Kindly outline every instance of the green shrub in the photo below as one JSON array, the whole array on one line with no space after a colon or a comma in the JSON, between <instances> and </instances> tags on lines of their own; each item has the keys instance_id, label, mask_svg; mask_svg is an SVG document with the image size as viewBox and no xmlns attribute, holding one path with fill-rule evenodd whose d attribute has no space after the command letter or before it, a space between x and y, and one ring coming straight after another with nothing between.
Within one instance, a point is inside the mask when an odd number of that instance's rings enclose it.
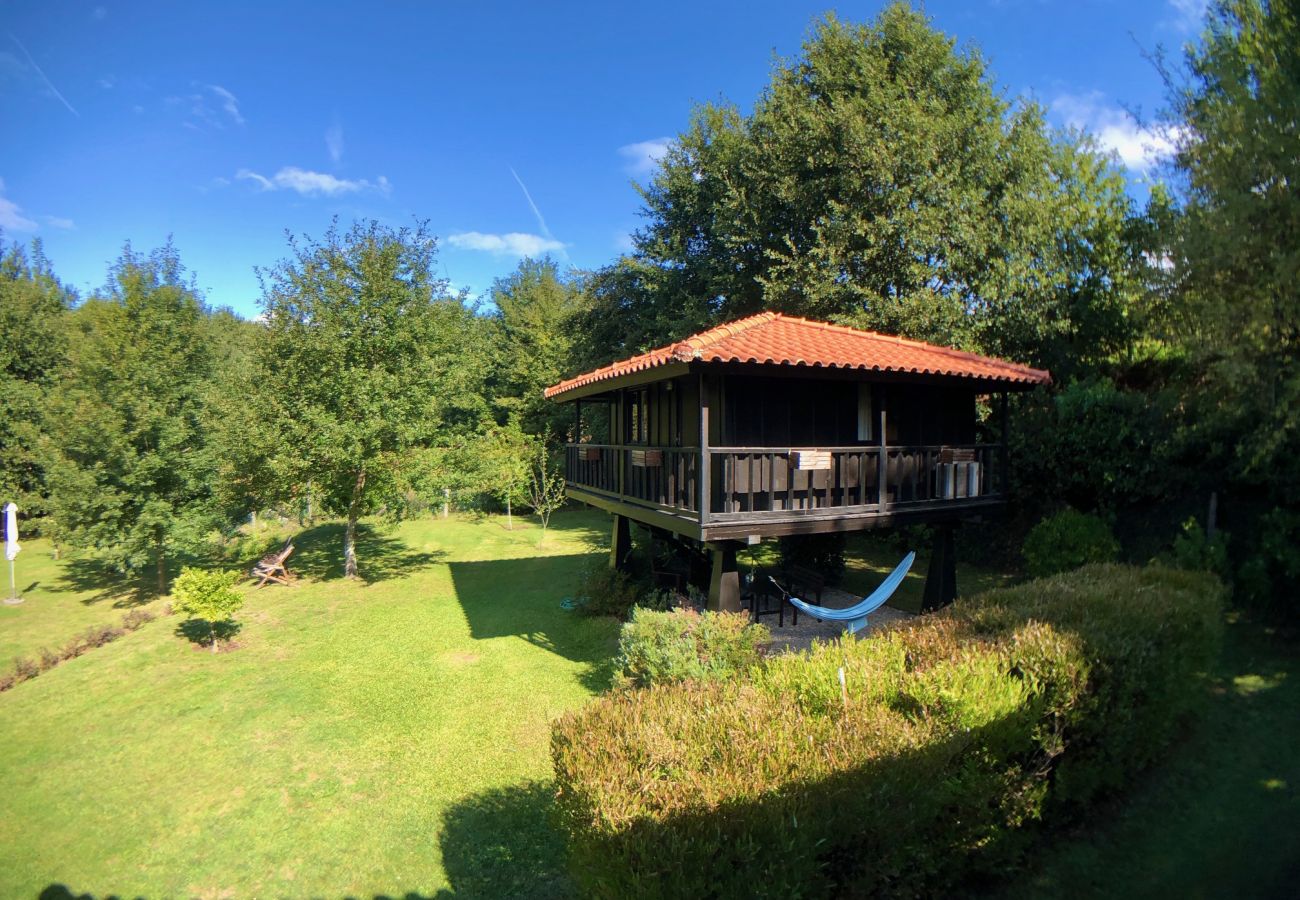
<instances>
[{"instance_id":1,"label":"green shrub","mask_svg":"<svg viewBox=\"0 0 1300 900\"><path fill-rule=\"evenodd\" d=\"M1175 565L1183 569L1212 572L1222 578L1229 577L1228 555L1227 551L1228 535L1220 531L1210 539L1195 517L1190 517L1183 523L1181 531L1175 538L1173 544L1173 556Z\"/></svg>"},{"instance_id":2,"label":"green shrub","mask_svg":"<svg viewBox=\"0 0 1300 900\"><path fill-rule=\"evenodd\" d=\"M1028 573L1036 578L1072 570L1089 563L1115 562L1119 553L1119 546L1108 524L1100 518L1067 508L1043 520L1027 533L1023 550Z\"/></svg>"},{"instance_id":3,"label":"green shrub","mask_svg":"<svg viewBox=\"0 0 1300 900\"><path fill-rule=\"evenodd\" d=\"M840 531L820 534L787 536L779 539L778 544L781 566L785 568L803 567L819 573L828 584L838 584L842 578L845 568L846 535Z\"/></svg>"},{"instance_id":4,"label":"green shrub","mask_svg":"<svg viewBox=\"0 0 1300 900\"><path fill-rule=\"evenodd\" d=\"M1260 517L1256 536L1238 571L1236 585L1242 602L1271 616L1294 619L1300 617L1300 512L1276 508Z\"/></svg>"},{"instance_id":5,"label":"green shrub","mask_svg":"<svg viewBox=\"0 0 1300 900\"><path fill-rule=\"evenodd\" d=\"M217 645L216 626L220 623L229 622L242 606L245 598L233 587L244 577L239 571L208 570L185 567L177 578L173 587L173 605L176 611L207 623L211 647L216 653Z\"/></svg>"},{"instance_id":6,"label":"green shrub","mask_svg":"<svg viewBox=\"0 0 1300 900\"><path fill-rule=\"evenodd\" d=\"M604 564L595 564L585 568L581 573L574 595L574 607L580 614L591 616L613 616L625 620L642 595L642 587L626 573Z\"/></svg>"},{"instance_id":7,"label":"green shrub","mask_svg":"<svg viewBox=\"0 0 1300 900\"><path fill-rule=\"evenodd\" d=\"M1222 588L1211 575L1176 570L1093 566L964 600L940 613L881 630L872 638L817 646L806 655L778 655L743 677L664 684L605 696L558 721L551 738L560 819L568 839L572 873L581 891L597 896L927 896L941 894L958 880L1016 865L1042 817L1066 818L1159 757L1184 717L1204 695L1202 679L1218 650Z\"/></svg>"},{"instance_id":8,"label":"green shrub","mask_svg":"<svg viewBox=\"0 0 1300 900\"><path fill-rule=\"evenodd\" d=\"M619 663L624 682L641 688L654 684L692 680L714 680L732 677L747 670L758 663L771 639L770 633L765 626L750 623L746 615L734 613L698 612L686 609L660 611L638 608L633 610L631 620L622 627L619 645Z\"/></svg>"}]
</instances>

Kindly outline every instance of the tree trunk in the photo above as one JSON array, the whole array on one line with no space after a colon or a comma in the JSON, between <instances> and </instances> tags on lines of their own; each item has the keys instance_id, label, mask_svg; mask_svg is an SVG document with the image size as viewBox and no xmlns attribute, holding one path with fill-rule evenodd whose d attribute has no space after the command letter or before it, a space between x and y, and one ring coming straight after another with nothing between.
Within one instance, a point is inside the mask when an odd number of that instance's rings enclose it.
<instances>
[{"instance_id":1,"label":"tree trunk","mask_svg":"<svg viewBox=\"0 0 1300 900\"><path fill-rule=\"evenodd\" d=\"M166 574L166 560L165 549L159 545L157 552L156 570L157 588L158 597L166 596L167 581Z\"/></svg>"},{"instance_id":2,"label":"tree trunk","mask_svg":"<svg viewBox=\"0 0 1300 900\"><path fill-rule=\"evenodd\" d=\"M217 652L217 646L216 642L217 638L215 631L215 622L209 622L210 630L211 653L216 654Z\"/></svg>"},{"instance_id":3,"label":"tree trunk","mask_svg":"<svg viewBox=\"0 0 1300 900\"><path fill-rule=\"evenodd\" d=\"M506 502L507 512L507 522L508 530L513 530L511 501L509 492L507 492Z\"/></svg>"},{"instance_id":4,"label":"tree trunk","mask_svg":"<svg viewBox=\"0 0 1300 900\"><path fill-rule=\"evenodd\" d=\"M348 512L348 519L345 535L344 558L344 573L346 578L353 579L358 578L358 572L355 541L357 522L366 479L365 471L361 470L358 474Z\"/></svg>"}]
</instances>

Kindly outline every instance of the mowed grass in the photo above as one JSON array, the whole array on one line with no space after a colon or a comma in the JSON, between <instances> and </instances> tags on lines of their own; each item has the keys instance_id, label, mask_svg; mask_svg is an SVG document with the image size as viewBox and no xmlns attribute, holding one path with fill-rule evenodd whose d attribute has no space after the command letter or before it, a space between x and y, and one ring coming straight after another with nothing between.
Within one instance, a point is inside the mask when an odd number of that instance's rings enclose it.
<instances>
[{"instance_id":1,"label":"mowed grass","mask_svg":"<svg viewBox=\"0 0 1300 900\"><path fill-rule=\"evenodd\" d=\"M17 605L0 604L0 669L8 668L16 656L32 657L43 648L55 649L88 627L105 624L117 625L129 610L135 608L158 609L162 603L142 590L143 585L116 579L106 579L104 573L77 561L55 559L53 545L46 539L22 538L23 549L15 561L16 589L24 603ZM9 597L9 564L3 561L3 597Z\"/></svg>"},{"instance_id":2,"label":"mowed grass","mask_svg":"<svg viewBox=\"0 0 1300 900\"><path fill-rule=\"evenodd\" d=\"M177 617L159 620L0 695L0 896L33 896L53 884L99 896L374 896L452 892L472 896L564 894L562 848L548 824L549 722L606 685L617 632L612 621L580 619L558 605L603 539L607 518L592 512L557 513L544 545L534 523L519 521L512 532L498 519L421 520L367 532L361 548L362 583L338 579L339 527L324 525L300 537L296 568L308 576L292 587L249 590L235 652L210 654L176 636ZM62 581L61 564L49 563L40 575L41 587L2 621L23 653L62 641L111 609ZM20 558L34 568L40 552Z\"/></svg>"}]
</instances>

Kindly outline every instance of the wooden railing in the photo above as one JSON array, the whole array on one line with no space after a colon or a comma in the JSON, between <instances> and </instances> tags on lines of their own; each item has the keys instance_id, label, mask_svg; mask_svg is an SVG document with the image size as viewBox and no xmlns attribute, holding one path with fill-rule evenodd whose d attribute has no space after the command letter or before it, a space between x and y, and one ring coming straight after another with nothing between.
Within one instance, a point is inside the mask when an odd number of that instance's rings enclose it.
<instances>
[{"instance_id":1,"label":"wooden railing","mask_svg":"<svg viewBox=\"0 0 1300 900\"><path fill-rule=\"evenodd\" d=\"M629 502L710 521L844 513L866 515L930 504L1002 498L1004 467L1003 446L991 444L949 445L860 446L825 448L781 448L727 447L707 448L593 444L568 444L566 476L570 485Z\"/></svg>"}]
</instances>

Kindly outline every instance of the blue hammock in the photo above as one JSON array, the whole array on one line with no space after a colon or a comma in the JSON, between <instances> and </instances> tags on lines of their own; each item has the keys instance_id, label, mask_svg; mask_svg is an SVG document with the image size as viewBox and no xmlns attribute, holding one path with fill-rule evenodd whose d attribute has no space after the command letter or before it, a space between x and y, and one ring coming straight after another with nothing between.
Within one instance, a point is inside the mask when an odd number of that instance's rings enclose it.
<instances>
[{"instance_id":1,"label":"blue hammock","mask_svg":"<svg viewBox=\"0 0 1300 900\"><path fill-rule=\"evenodd\" d=\"M843 609L833 609L810 604L795 597L789 596L790 602L801 611L823 620L848 622L847 631L852 634L866 627L868 616L888 601L896 591L908 573L915 559L915 552L910 552L872 594L853 606Z\"/></svg>"}]
</instances>

